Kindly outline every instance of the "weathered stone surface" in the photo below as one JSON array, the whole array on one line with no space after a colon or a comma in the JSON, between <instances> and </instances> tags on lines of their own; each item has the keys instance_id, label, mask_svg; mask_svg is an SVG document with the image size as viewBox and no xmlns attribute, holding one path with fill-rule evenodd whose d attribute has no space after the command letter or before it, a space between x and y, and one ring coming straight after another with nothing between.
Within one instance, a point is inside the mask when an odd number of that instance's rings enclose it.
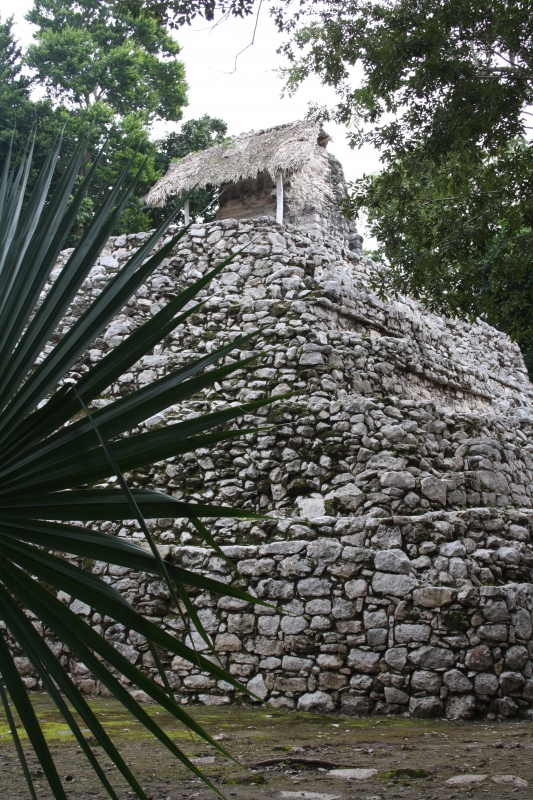
<instances>
[{"instance_id":1,"label":"weathered stone surface","mask_svg":"<svg viewBox=\"0 0 533 800\"><path fill-rule=\"evenodd\" d=\"M306 711L318 713L328 713L334 710L335 707L330 695L322 691L314 691L316 692L303 694L298 700L297 707L299 711Z\"/></svg>"},{"instance_id":2,"label":"weathered stone surface","mask_svg":"<svg viewBox=\"0 0 533 800\"><path fill-rule=\"evenodd\" d=\"M478 774L463 774L465 775L454 776L446 780L445 783L450 786L469 786L483 782L487 779L488 775Z\"/></svg>"},{"instance_id":3,"label":"weathered stone surface","mask_svg":"<svg viewBox=\"0 0 533 800\"><path fill-rule=\"evenodd\" d=\"M181 290L206 273L214 259L253 241L198 299L206 303L116 383L98 403L117 398L233 341L241 333L264 327L252 347L265 354L260 365L247 365L218 384L138 425L140 431L152 430L217 409L298 389L300 394L232 422L246 430L271 424L271 428L165 461L132 475L132 481L186 501L231 504L269 516L269 520L214 520L209 529L245 580L239 586L275 608L207 592L192 593L199 617L235 677L257 686L274 707L294 709L303 695L326 694L328 708L354 714L383 713L434 713L460 718L470 713L475 692L478 713L510 718L533 707L532 619L533 515L532 451L533 392L517 347L491 327L433 316L412 299L380 301L369 288L376 266L346 245L345 235L313 237L306 231L262 217L254 220L221 220L195 225L74 369L81 375ZM210 658L208 647L195 630L189 639L180 619L173 614L164 584L138 572L97 561L91 569L157 623ZM158 519L152 525L164 559L231 585L234 579L227 564L209 549L186 520ZM102 617L74 597L60 591L58 598L94 625L112 644L120 645L151 678L157 670L141 636ZM189 702L227 703L237 698L231 686L220 681L202 690L207 678L185 660L173 658L169 676L173 690ZM107 284L147 235L112 238L82 289L82 302ZM51 639L50 648L88 692L98 688L88 670ZM143 541L134 520L105 523L102 529L131 541ZM78 315L79 306L65 316L64 331ZM250 356L235 350L227 362ZM23 677L39 688L34 672Z\"/></svg>"},{"instance_id":4,"label":"weathered stone surface","mask_svg":"<svg viewBox=\"0 0 533 800\"><path fill-rule=\"evenodd\" d=\"M491 778L492 781L497 784L509 785L514 787L518 789L524 788L528 788L529 784L526 780L514 775L509 774L507 775L496 775Z\"/></svg>"},{"instance_id":5,"label":"weathered stone surface","mask_svg":"<svg viewBox=\"0 0 533 800\"><path fill-rule=\"evenodd\" d=\"M491 651L486 645L480 645L466 652L465 664L469 669L478 670L487 670L492 666L493 662Z\"/></svg>"},{"instance_id":6,"label":"weathered stone surface","mask_svg":"<svg viewBox=\"0 0 533 800\"><path fill-rule=\"evenodd\" d=\"M414 691L421 692L426 692L429 694L438 694L442 685L442 676L438 673L425 670L418 670L413 673L411 679L411 686Z\"/></svg>"},{"instance_id":7,"label":"weathered stone surface","mask_svg":"<svg viewBox=\"0 0 533 800\"><path fill-rule=\"evenodd\" d=\"M345 780L367 780L372 778L378 773L378 769L366 768L345 768L341 769L335 769L328 772L328 776Z\"/></svg>"},{"instance_id":8,"label":"weathered stone surface","mask_svg":"<svg viewBox=\"0 0 533 800\"><path fill-rule=\"evenodd\" d=\"M500 685L504 693L505 694L518 691L522 689L525 683L525 679L521 673L509 671L502 672L499 678Z\"/></svg>"},{"instance_id":9,"label":"weathered stone surface","mask_svg":"<svg viewBox=\"0 0 533 800\"><path fill-rule=\"evenodd\" d=\"M376 553L374 560L375 568L384 572L389 572L408 575L411 571L411 565L408 556L400 550L395 549L383 550Z\"/></svg>"},{"instance_id":10,"label":"weathered stone surface","mask_svg":"<svg viewBox=\"0 0 533 800\"><path fill-rule=\"evenodd\" d=\"M396 704L405 705L409 703L409 695L405 692L399 689L392 687L385 687L385 698L387 703L391 703Z\"/></svg>"},{"instance_id":11,"label":"weathered stone surface","mask_svg":"<svg viewBox=\"0 0 533 800\"><path fill-rule=\"evenodd\" d=\"M472 691L472 684L464 674L456 669L454 669L444 673L443 678L444 684L453 692L462 693Z\"/></svg>"},{"instance_id":12,"label":"weathered stone surface","mask_svg":"<svg viewBox=\"0 0 533 800\"><path fill-rule=\"evenodd\" d=\"M356 672L360 672L368 674L376 674L379 670L379 654L368 651L353 649L348 653L348 665Z\"/></svg>"},{"instance_id":13,"label":"weathered stone surface","mask_svg":"<svg viewBox=\"0 0 533 800\"><path fill-rule=\"evenodd\" d=\"M445 482L437 479L432 476L421 479L420 485L422 493L429 499L442 505L446 505L446 500L447 486Z\"/></svg>"},{"instance_id":14,"label":"weathered stone surface","mask_svg":"<svg viewBox=\"0 0 533 800\"><path fill-rule=\"evenodd\" d=\"M448 669L453 666L455 662L453 651L431 646L426 646L410 652L408 656L409 661L418 667L429 669Z\"/></svg>"},{"instance_id":15,"label":"weathered stone surface","mask_svg":"<svg viewBox=\"0 0 533 800\"><path fill-rule=\"evenodd\" d=\"M446 717L449 719L469 719L473 717L476 711L476 706L475 697L472 695L450 696L446 702Z\"/></svg>"},{"instance_id":16,"label":"weathered stone surface","mask_svg":"<svg viewBox=\"0 0 533 800\"><path fill-rule=\"evenodd\" d=\"M395 627L394 631L395 643L400 644L414 642L425 642L429 641L431 633L431 628L427 625L400 624Z\"/></svg>"},{"instance_id":17,"label":"weathered stone surface","mask_svg":"<svg viewBox=\"0 0 533 800\"><path fill-rule=\"evenodd\" d=\"M340 507L348 511L356 511L365 502L366 496L358 487L351 483L348 483L336 490L334 494L335 499L338 501Z\"/></svg>"},{"instance_id":18,"label":"weathered stone surface","mask_svg":"<svg viewBox=\"0 0 533 800\"><path fill-rule=\"evenodd\" d=\"M521 670L525 665L528 660L529 656L528 650L523 646L515 646L510 647L505 654L505 666L510 670Z\"/></svg>"},{"instance_id":19,"label":"weathered stone surface","mask_svg":"<svg viewBox=\"0 0 533 800\"><path fill-rule=\"evenodd\" d=\"M379 594L388 595L395 597L404 597L419 585L417 580L407 575L376 572L373 577L372 582L373 591Z\"/></svg>"},{"instance_id":20,"label":"weathered stone surface","mask_svg":"<svg viewBox=\"0 0 533 800\"><path fill-rule=\"evenodd\" d=\"M439 699L435 697L425 697L415 698L411 697L409 705L409 711L414 718L424 719L429 718L442 717L444 712L443 705Z\"/></svg>"},{"instance_id":21,"label":"weathered stone surface","mask_svg":"<svg viewBox=\"0 0 533 800\"><path fill-rule=\"evenodd\" d=\"M415 488L416 482L413 475L408 472L383 472L380 478L381 485L384 487L392 487L408 491Z\"/></svg>"},{"instance_id":22,"label":"weathered stone surface","mask_svg":"<svg viewBox=\"0 0 533 800\"><path fill-rule=\"evenodd\" d=\"M405 648L398 647L387 650L384 657L387 664L393 669L397 671L401 671L405 668L407 661L407 649Z\"/></svg>"},{"instance_id":23,"label":"weathered stone surface","mask_svg":"<svg viewBox=\"0 0 533 800\"><path fill-rule=\"evenodd\" d=\"M262 700L266 698L268 694L268 689L266 685L262 675L258 674L248 681L246 685L248 690Z\"/></svg>"},{"instance_id":24,"label":"weathered stone surface","mask_svg":"<svg viewBox=\"0 0 533 800\"><path fill-rule=\"evenodd\" d=\"M416 605L428 608L435 608L447 605L452 602L453 596L452 590L446 587L422 587L413 591L413 603Z\"/></svg>"},{"instance_id":25,"label":"weathered stone surface","mask_svg":"<svg viewBox=\"0 0 533 800\"><path fill-rule=\"evenodd\" d=\"M497 676L491 673L478 673L475 677L475 688L476 694L481 695L492 696L497 693L499 684Z\"/></svg>"}]
</instances>

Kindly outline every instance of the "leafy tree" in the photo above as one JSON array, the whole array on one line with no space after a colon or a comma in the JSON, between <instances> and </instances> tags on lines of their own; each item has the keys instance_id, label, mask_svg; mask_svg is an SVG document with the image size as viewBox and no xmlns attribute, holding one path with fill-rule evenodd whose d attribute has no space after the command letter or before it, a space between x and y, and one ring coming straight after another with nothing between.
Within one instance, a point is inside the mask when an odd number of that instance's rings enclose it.
<instances>
[{"instance_id":1,"label":"leafy tree","mask_svg":"<svg viewBox=\"0 0 533 800\"><path fill-rule=\"evenodd\" d=\"M37 26L36 41L21 60L20 48L13 56L13 69L20 71L24 60L33 70L32 85L44 86L47 94L45 109L37 108L28 100L20 112L27 123L23 126L26 139L30 123L38 126L34 178L39 173L59 129L65 128L66 144L61 156L62 161L68 160L76 140L86 137L88 144L82 169L86 173L105 139L116 156L112 159L102 158L69 243L73 245L83 230L84 223L114 183L134 153L134 168L146 162L138 188L118 224L116 233L146 230L152 226L152 214L143 208L141 198L160 175L155 163L157 148L149 138L149 123L156 118L176 121L181 118L187 89L183 64L178 60L179 46L166 27L152 18L134 19L124 12L118 13L116 3L96 0L36 0L27 18Z\"/></svg>"},{"instance_id":2,"label":"leafy tree","mask_svg":"<svg viewBox=\"0 0 533 800\"><path fill-rule=\"evenodd\" d=\"M354 146L370 143L382 151L383 173L363 178L344 206L350 214L366 210L383 259L391 267L380 275L382 290L406 292L423 298L433 309L474 319L478 315L516 338L533 369L533 321L531 317L533 148L526 136L533 92L533 19L530 2L464 2L460 0L393 0L389 3L352 0L303 1L295 14L289 16L285 2L277 8L278 26L291 36L283 49L292 62L287 74L289 88L293 90L310 74L318 74L323 83L336 89L339 100L333 110L315 109L315 113L357 126L351 137Z\"/></svg>"},{"instance_id":3,"label":"leafy tree","mask_svg":"<svg viewBox=\"0 0 533 800\"><path fill-rule=\"evenodd\" d=\"M9 17L3 22L0 16L0 157L2 161L6 158L12 137L15 136L16 143L20 143L20 151L29 138L31 131L45 119L51 116L52 110L49 102L32 102L30 98L32 79L27 75L23 75L23 53L15 37L13 29L13 17Z\"/></svg>"},{"instance_id":4,"label":"leafy tree","mask_svg":"<svg viewBox=\"0 0 533 800\"><path fill-rule=\"evenodd\" d=\"M35 37L38 42L28 48L27 63L36 70L38 80L45 86L53 99L76 108L88 108L100 101L106 102L116 113L127 115L133 112L143 112L149 120L154 116L169 120L180 120L186 100L186 87L184 66L177 58L180 48L167 29L153 18L144 15L136 20L126 14L117 14L115 3L103 0L34 0L34 6L27 15L27 19L38 27Z\"/></svg>"},{"instance_id":5,"label":"leafy tree","mask_svg":"<svg viewBox=\"0 0 533 800\"><path fill-rule=\"evenodd\" d=\"M189 587L260 603L235 587L162 561L144 518L187 517L218 555L228 561L199 518L256 516L244 510L179 502L157 491L129 488L123 473L252 432L223 429L224 424L280 398L271 398L221 410L159 430L128 435L139 423L254 362L255 356L220 367L214 365L238 347L248 346L254 332L96 410L92 403L112 383L199 308L205 289L233 255L188 287L96 364L70 373L104 329L184 236L185 227L161 246L161 240L180 211L176 209L132 256L62 337L55 331L104 247L136 183L129 167L110 191L40 306L39 299L103 156L99 152L79 189L74 188L87 145L78 146L50 196L48 191L59 152L57 141L22 210L29 169L28 155L12 173L9 152L0 177L0 548L0 697L24 771L32 799L37 797L12 714L15 707L55 798L65 800L67 796L12 653L15 645L23 650L111 799L118 797L89 742L92 734L138 798L148 798L80 691L44 639L53 634L171 753L210 786L209 782L126 689L119 676L145 692L203 740L225 752L175 701L160 659L160 650L189 660L214 677L246 691L226 670L146 619L115 590L83 566L83 559L104 561L154 575L165 581L176 613L212 647L187 593ZM146 638L158 669L160 685L147 677L86 622L56 598L59 590L67 593ZM147 539L151 553L96 528L92 521L116 520L136 518ZM120 488L94 487L113 476Z\"/></svg>"},{"instance_id":6,"label":"leafy tree","mask_svg":"<svg viewBox=\"0 0 533 800\"><path fill-rule=\"evenodd\" d=\"M150 16L171 27L178 28L185 24L189 25L198 16L202 17L209 21L214 19L216 10L223 15L230 15L241 17L249 15L254 9L255 0L215 0L116 0L118 8L125 10L134 17L138 18L144 15Z\"/></svg>"},{"instance_id":7,"label":"leafy tree","mask_svg":"<svg viewBox=\"0 0 533 800\"><path fill-rule=\"evenodd\" d=\"M155 143L157 150L154 167L162 173L166 172L171 162L182 158L189 154L206 149L214 145L224 143L227 131L227 124L222 120L205 114L200 119L186 121L179 132L171 132L163 139ZM218 191L208 188L194 191L190 197L190 214L192 219L202 215L204 220L209 221L215 218ZM173 204L169 200L166 209L151 209L152 220L156 223L161 220Z\"/></svg>"}]
</instances>

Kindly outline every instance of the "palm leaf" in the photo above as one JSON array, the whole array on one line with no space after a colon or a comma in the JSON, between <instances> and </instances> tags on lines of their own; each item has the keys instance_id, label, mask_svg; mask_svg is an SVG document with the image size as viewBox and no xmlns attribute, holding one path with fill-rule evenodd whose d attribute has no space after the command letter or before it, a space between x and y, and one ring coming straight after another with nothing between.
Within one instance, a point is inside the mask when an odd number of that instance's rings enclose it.
<instances>
[{"instance_id":1,"label":"palm leaf","mask_svg":"<svg viewBox=\"0 0 533 800\"><path fill-rule=\"evenodd\" d=\"M46 295L41 297L103 152L75 192L74 187L86 143L80 142L51 195L49 191L60 149L60 136L52 149L29 197L26 192L33 147L31 141L14 171L9 152L0 177L0 489L0 614L12 639L30 660L46 691L69 726L108 796L117 800L117 792L104 773L75 718L76 713L118 768L118 772L140 799L147 800L144 791L63 666L59 663L25 613L32 612L173 756L218 792L132 696L116 675L122 675L210 745L228 754L174 699L158 652L180 656L242 693L247 690L218 663L191 648L178 637L154 625L103 580L68 560L69 555L120 565L162 578L167 584L170 601L212 648L211 642L188 595L188 589L207 591L265 605L240 589L162 559L146 520L156 517L189 518L209 547L233 566L202 520L222 517L259 518L250 512L202 503L186 503L150 489L130 489L123 472L256 432L227 428L228 423L279 398L271 398L216 411L163 428L121 438L139 423L254 362L259 355L231 365L219 365L226 355L248 343L257 333L248 334L174 371L150 385L93 412L90 405L108 386L200 307L210 282L237 254L228 257L175 297L73 385L68 372L187 232L184 227L161 245L161 240L180 211L179 206L139 248L52 349L49 340L100 255L142 172L131 175L132 158ZM55 799L66 796L25 687L16 669L12 648L3 632L0 636L0 694L32 798L36 794L16 729L12 705L27 733ZM154 655L163 688L139 669L55 596L58 591L66 592L145 638ZM148 550L99 530L71 525L71 521L128 519L136 517L145 535ZM91 488L90 484L115 475L121 489Z\"/></svg>"}]
</instances>

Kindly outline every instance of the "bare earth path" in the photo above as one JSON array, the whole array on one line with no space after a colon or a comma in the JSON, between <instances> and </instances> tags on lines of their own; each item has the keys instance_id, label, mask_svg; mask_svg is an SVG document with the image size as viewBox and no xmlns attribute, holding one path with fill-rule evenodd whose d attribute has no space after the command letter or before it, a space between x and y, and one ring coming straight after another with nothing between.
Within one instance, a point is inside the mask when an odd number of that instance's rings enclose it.
<instances>
[{"instance_id":1,"label":"bare earth path","mask_svg":"<svg viewBox=\"0 0 533 800\"><path fill-rule=\"evenodd\" d=\"M406 800L429 800L463 798L530 798L533 792L533 725L528 722L456 722L383 718L358 719L304 714L265 708L257 709L230 707L190 709L193 715L246 767L239 767L181 729L158 706L148 706L149 711L188 755L192 756L228 799L243 800L383 800L402 797ZM201 800L217 796L184 770L110 699L97 698L90 702L153 800ZM71 800L105 797L69 731L44 696L35 695L34 703ZM29 800L5 718L0 715L0 772L1 800ZM40 800L51 798L32 755L28 756L40 790ZM121 800L128 800L134 796L118 777L113 782ZM117 771L104 756L101 760L110 776ZM352 773L334 771L351 768ZM102 750L94 745L95 754Z\"/></svg>"}]
</instances>

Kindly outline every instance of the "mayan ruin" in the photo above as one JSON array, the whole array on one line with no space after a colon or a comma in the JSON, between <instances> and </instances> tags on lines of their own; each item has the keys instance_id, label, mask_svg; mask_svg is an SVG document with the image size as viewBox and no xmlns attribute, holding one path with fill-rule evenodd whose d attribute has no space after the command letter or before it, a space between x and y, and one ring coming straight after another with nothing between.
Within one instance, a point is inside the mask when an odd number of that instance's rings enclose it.
<instances>
[{"instance_id":1,"label":"mayan ruin","mask_svg":"<svg viewBox=\"0 0 533 800\"><path fill-rule=\"evenodd\" d=\"M519 349L507 336L484 323L469 324L431 314L410 297L381 301L370 287L378 266L363 254L356 230L341 218L333 201L344 189L341 166L325 149L321 127L300 123L242 137L216 151L197 154L172 167L149 194L148 201L162 203L168 193L186 193L198 180L228 188L215 222L192 225L187 235L113 322L78 369L97 362L178 291L233 252L242 251L203 293L204 305L105 393L100 406L188 362L195 353L205 354L245 333L261 329L250 350L231 355L225 363L263 353L261 358L227 380L146 421L136 430L152 430L197 417L199 413L270 396L294 394L243 418L235 428L261 430L182 458L170 458L129 475L133 488L149 485L180 500L216 502L269 515L258 521L219 520L209 525L219 545L238 570L237 585L277 607L271 609L202 591L192 595L199 617L224 665L270 707L358 715L395 714L423 718L530 718L533 706L532 620L533 440L533 391ZM182 620L171 611L165 587L144 574L98 562L89 567L159 625L185 638ZM161 518L150 521L164 558L225 582L231 578L228 564L203 545L190 523ZM233 688L178 657L164 663L172 689L184 704L225 705L237 700ZM112 237L64 322L65 330L147 237L147 233ZM64 593L59 597L107 638L126 658L160 681L149 649L139 636ZM63 661L83 692L98 693L102 688L84 665L64 654ZM106 522L102 529L146 547L136 520L123 525ZM28 661L20 661L26 684L38 686ZM279 173L283 187L283 222L279 221ZM208 656L206 643L197 635L194 645ZM59 259L53 279L70 253L67 249Z\"/></svg>"}]
</instances>

